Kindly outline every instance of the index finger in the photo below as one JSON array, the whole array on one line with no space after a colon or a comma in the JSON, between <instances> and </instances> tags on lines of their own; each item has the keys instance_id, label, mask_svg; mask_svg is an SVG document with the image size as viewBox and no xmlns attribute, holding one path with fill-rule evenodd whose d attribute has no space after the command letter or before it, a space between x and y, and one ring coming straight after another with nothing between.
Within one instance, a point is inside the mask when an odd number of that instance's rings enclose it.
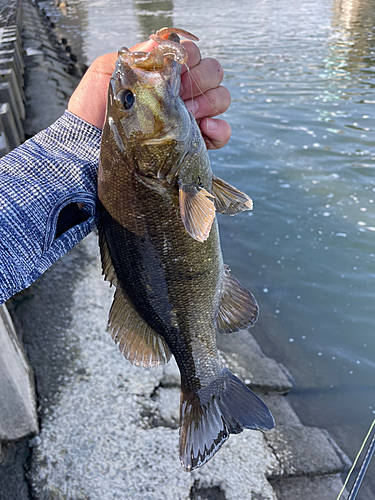
<instances>
[{"instance_id":1,"label":"index finger","mask_svg":"<svg viewBox=\"0 0 375 500\"><path fill-rule=\"evenodd\" d=\"M190 69L195 66L198 65L201 60L201 56L200 51L196 44L189 40L183 40L181 43L187 51L188 56L187 65ZM128 49L134 52L136 51L141 52L150 52L154 47L158 45L155 41L151 40L147 40L149 41L139 43ZM183 75L187 70L185 65L182 66L181 75Z\"/></svg>"},{"instance_id":2,"label":"index finger","mask_svg":"<svg viewBox=\"0 0 375 500\"><path fill-rule=\"evenodd\" d=\"M190 69L196 66L200 63L201 59L201 54L199 49L197 45L193 42L189 40L184 40L183 39L182 44L186 50L188 55L187 65L189 69ZM187 70L186 65L182 65L181 75L183 75Z\"/></svg>"},{"instance_id":3,"label":"index finger","mask_svg":"<svg viewBox=\"0 0 375 500\"><path fill-rule=\"evenodd\" d=\"M149 41L142 42L135 45L130 48L129 50L133 52L149 52L158 44L152 40L147 40Z\"/></svg>"}]
</instances>

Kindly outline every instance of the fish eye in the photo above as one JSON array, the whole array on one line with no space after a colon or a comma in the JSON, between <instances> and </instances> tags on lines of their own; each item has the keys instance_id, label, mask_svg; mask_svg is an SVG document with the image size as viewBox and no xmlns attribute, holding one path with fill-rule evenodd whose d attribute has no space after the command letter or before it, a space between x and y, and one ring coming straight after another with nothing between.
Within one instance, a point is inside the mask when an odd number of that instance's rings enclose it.
<instances>
[{"instance_id":1,"label":"fish eye","mask_svg":"<svg viewBox=\"0 0 375 500\"><path fill-rule=\"evenodd\" d=\"M125 89L125 90L120 91L117 97L117 98L122 104L125 109L128 110L132 107L135 101L135 96L129 89Z\"/></svg>"}]
</instances>

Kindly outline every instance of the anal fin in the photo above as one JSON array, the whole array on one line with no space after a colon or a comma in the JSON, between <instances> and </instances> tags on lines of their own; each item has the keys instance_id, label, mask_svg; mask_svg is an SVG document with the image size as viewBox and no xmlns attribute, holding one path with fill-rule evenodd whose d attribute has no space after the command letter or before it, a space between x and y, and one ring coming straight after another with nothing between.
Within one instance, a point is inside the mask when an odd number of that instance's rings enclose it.
<instances>
[{"instance_id":1,"label":"anal fin","mask_svg":"<svg viewBox=\"0 0 375 500\"><path fill-rule=\"evenodd\" d=\"M213 176L212 181L212 191L215 197L215 207L217 212L221 214L234 215L246 210L252 210L253 206L253 203L250 197L233 186L217 177Z\"/></svg>"},{"instance_id":2,"label":"anal fin","mask_svg":"<svg viewBox=\"0 0 375 500\"><path fill-rule=\"evenodd\" d=\"M230 270L228 266L224 266L224 277L222 285L221 294L217 315L217 328L219 332L225 334L235 332L254 326L259 314L259 308L256 300L253 294L239 283L237 279L230 274Z\"/></svg>"},{"instance_id":3,"label":"anal fin","mask_svg":"<svg viewBox=\"0 0 375 500\"><path fill-rule=\"evenodd\" d=\"M186 230L195 240L202 242L208 238L215 215L214 196L202 187L193 183L188 185L179 182L179 200L181 217Z\"/></svg>"}]
</instances>

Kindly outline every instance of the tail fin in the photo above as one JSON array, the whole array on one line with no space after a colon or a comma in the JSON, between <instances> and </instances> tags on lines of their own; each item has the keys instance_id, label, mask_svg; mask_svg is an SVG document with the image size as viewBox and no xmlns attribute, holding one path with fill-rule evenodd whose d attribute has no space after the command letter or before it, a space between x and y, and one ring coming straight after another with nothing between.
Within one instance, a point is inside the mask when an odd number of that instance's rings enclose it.
<instances>
[{"instance_id":1,"label":"tail fin","mask_svg":"<svg viewBox=\"0 0 375 500\"><path fill-rule=\"evenodd\" d=\"M257 396L226 368L224 368L217 379L195 393L181 393L180 422L180 458L182 466L187 472L202 466L219 450L224 442L228 439L230 434L240 433L244 429L263 429L267 430L273 428L275 423L271 412L261 399Z\"/></svg>"}]
</instances>

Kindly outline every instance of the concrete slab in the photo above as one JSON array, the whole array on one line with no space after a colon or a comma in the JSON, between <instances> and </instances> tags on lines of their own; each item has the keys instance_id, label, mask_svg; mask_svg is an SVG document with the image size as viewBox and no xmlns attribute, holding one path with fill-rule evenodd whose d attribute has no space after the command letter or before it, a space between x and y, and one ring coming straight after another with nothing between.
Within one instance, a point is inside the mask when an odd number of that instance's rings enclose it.
<instances>
[{"instance_id":1,"label":"concrete slab","mask_svg":"<svg viewBox=\"0 0 375 500\"><path fill-rule=\"evenodd\" d=\"M3 69L12 69L16 72L15 73L19 87L22 88L24 87L24 81L23 76L17 64L14 56L12 57L4 57L0 58L0 68Z\"/></svg>"},{"instance_id":2,"label":"concrete slab","mask_svg":"<svg viewBox=\"0 0 375 500\"><path fill-rule=\"evenodd\" d=\"M180 388L167 388L159 387L156 391L153 399L155 402L156 406L149 423L154 426L160 426L169 427L173 429L179 429L179 412Z\"/></svg>"},{"instance_id":3,"label":"concrete slab","mask_svg":"<svg viewBox=\"0 0 375 500\"><path fill-rule=\"evenodd\" d=\"M25 475L25 469L24 465L27 461L30 453L28 439L16 443L12 442L1 446L0 465L0 496L1 500L30 500L28 484Z\"/></svg>"},{"instance_id":4,"label":"concrete slab","mask_svg":"<svg viewBox=\"0 0 375 500\"><path fill-rule=\"evenodd\" d=\"M225 364L247 385L253 389L260 389L264 392L268 392L287 393L292 387L291 377L284 366L278 363L274 359L266 357L262 352L258 344L248 330L236 333L225 335L217 335L217 343L218 347L222 353Z\"/></svg>"},{"instance_id":5,"label":"concrete slab","mask_svg":"<svg viewBox=\"0 0 375 500\"><path fill-rule=\"evenodd\" d=\"M3 129L3 126L1 122L0 124L0 157L1 157L7 154L10 150L9 143L5 133Z\"/></svg>"},{"instance_id":6,"label":"concrete slab","mask_svg":"<svg viewBox=\"0 0 375 500\"><path fill-rule=\"evenodd\" d=\"M18 135L22 143L24 139L24 131L16 101L10 82L0 82L0 102L4 103L8 102L10 104L14 120L17 127Z\"/></svg>"},{"instance_id":7,"label":"concrete slab","mask_svg":"<svg viewBox=\"0 0 375 500\"><path fill-rule=\"evenodd\" d=\"M291 478L279 480L272 480L271 483L277 494L278 500L289 500L292 498L304 498L310 500L337 500L338 494L342 487L341 478L337 475L328 476ZM344 492L341 498L341 500L347 499L348 493Z\"/></svg>"},{"instance_id":8,"label":"concrete slab","mask_svg":"<svg viewBox=\"0 0 375 500\"><path fill-rule=\"evenodd\" d=\"M36 413L33 374L18 339L10 316L4 305L0 307L0 388L0 441L7 441L17 440L34 433L38 432L38 423Z\"/></svg>"},{"instance_id":9,"label":"concrete slab","mask_svg":"<svg viewBox=\"0 0 375 500\"><path fill-rule=\"evenodd\" d=\"M331 442L327 435L326 431L315 427L306 427L302 426L288 427L278 426L265 434L265 438L274 451L275 454L281 465L282 474L285 476L291 476L337 474L342 472L343 464L341 459L332 446Z\"/></svg>"},{"instance_id":10,"label":"concrete slab","mask_svg":"<svg viewBox=\"0 0 375 500\"><path fill-rule=\"evenodd\" d=\"M302 426L301 422L297 415L287 401L285 396L279 395L278 394L266 395L260 394L263 401L267 404L271 411L275 419L276 426Z\"/></svg>"},{"instance_id":11,"label":"concrete slab","mask_svg":"<svg viewBox=\"0 0 375 500\"><path fill-rule=\"evenodd\" d=\"M13 69L0 69L0 82L9 82L12 87L13 92L15 97L19 113L22 120L25 118L24 93L23 89L19 87L15 73Z\"/></svg>"},{"instance_id":12,"label":"concrete slab","mask_svg":"<svg viewBox=\"0 0 375 500\"><path fill-rule=\"evenodd\" d=\"M9 102L5 102L2 104L0 104L0 116L3 126L5 132L11 149L18 147L21 143L21 142L17 127L12 110L12 108Z\"/></svg>"},{"instance_id":13,"label":"concrete slab","mask_svg":"<svg viewBox=\"0 0 375 500\"><path fill-rule=\"evenodd\" d=\"M40 130L47 127L62 115L67 106L67 101L79 81L79 79L67 73L66 68L69 62L65 53L58 43L53 43L47 34L41 13L32 5L27 2L23 2L24 19L23 26L23 37L25 41L26 54L24 58L25 62L26 108L26 118L24 124L25 136L32 136Z\"/></svg>"}]
</instances>

